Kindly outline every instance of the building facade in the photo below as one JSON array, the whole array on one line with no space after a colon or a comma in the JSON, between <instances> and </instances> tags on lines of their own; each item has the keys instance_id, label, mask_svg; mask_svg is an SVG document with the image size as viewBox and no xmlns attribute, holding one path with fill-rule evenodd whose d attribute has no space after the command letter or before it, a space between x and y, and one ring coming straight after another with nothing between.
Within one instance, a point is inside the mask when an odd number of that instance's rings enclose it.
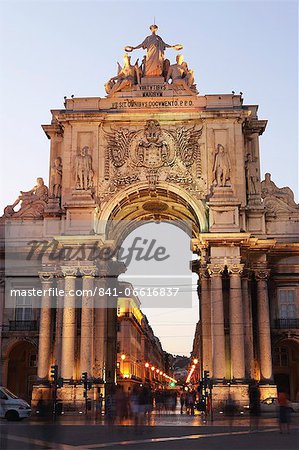
<instances>
[{"instance_id":1,"label":"building facade","mask_svg":"<svg viewBox=\"0 0 299 450\"><path fill-rule=\"evenodd\" d=\"M133 389L135 385L146 384L153 389L160 387L165 386L169 380L170 374L165 365L164 354L160 341L154 334L150 326L146 317L142 312L140 308L140 302L137 297L132 295L131 297L122 297L118 298L118 307L117 314L118 318L117 333L117 382L124 387L126 392ZM121 283L122 286L129 286L129 284Z\"/></svg>"},{"instance_id":2,"label":"building facade","mask_svg":"<svg viewBox=\"0 0 299 450\"><path fill-rule=\"evenodd\" d=\"M167 46L157 34L157 27L153 26L144 46L147 52L141 66L132 63L126 52L123 66L106 84L107 98L66 98L64 108L51 110L51 123L42 127L50 142L49 189L40 177L31 191L21 194L13 204L6 206L2 220L3 255L8 263L3 262L2 311L1 357L3 364L2 384L11 385L9 374L17 367L26 367L26 386L10 385L19 393L27 388L28 396L34 383L36 398L48 394L51 364L56 363L65 383L61 392L65 399L73 399L81 390L74 384L85 370L98 387L109 389L115 383L117 362L117 299L119 291L118 275L126 269L113 257L106 259L103 255L112 254L129 233L146 220L187 222L192 224L192 250L198 257L193 266L199 278L200 304L200 334L194 354L213 378L215 400L227 398L229 388L238 401L246 400L249 379L259 380L263 398L276 392L276 383L283 384L294 399L298 390L298 356L299 208L290 189L277 187L268 173L261 179L259 137L266 129L267 121L258 118L256 105L245 105L241 95L229 94L202 95L198 93L192 71L181 54L172 65L164 56ZM12 293L12 288L29 289L31 277L43 292L38 307L32 298ZM102 294L95 297L91 293L95 287ZM176 44L172 49L180 51L181 46ZM129 54L135 47L127 46Z\"/></svg>"}]
</instances>

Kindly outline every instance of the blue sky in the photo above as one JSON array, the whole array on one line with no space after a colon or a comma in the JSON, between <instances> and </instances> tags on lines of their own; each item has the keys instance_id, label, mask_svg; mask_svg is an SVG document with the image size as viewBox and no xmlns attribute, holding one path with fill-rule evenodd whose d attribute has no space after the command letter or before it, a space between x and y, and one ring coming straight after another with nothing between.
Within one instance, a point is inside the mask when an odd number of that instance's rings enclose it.
<instances>
[{"instance_id":1,"label":"blue sky","mask_svg":"<svg viewBox=\"0 0 299 450\"><path fill-rule=\"evenodd\" d=\"M79 97L104 95L104 82L116 73L116 60L121 61L124 45L138 45L149 33L148 28L155 18L159 28L159 33L168 44L182 43L185 47L183 53L190 68L194 69L197 85L201 94L229 93L233 90L244 92L244 104L259 104L259 118L269 120L267 130L260 140L262 173L269 171L278 186L291 186L298 200L298 47L298 18L296 1L162 1L158 2L140 1L50 1L1 1L0 6L1 45L0 50L1 63L0 80L1 106L0 130L2 155L1 163L1 200L0 209L14 201L20 190L26 190L32 187L38 175L48 180L49 143L40 126L50 121L50 109L63 108L63 96L73 94ZM167 55L173 61L176 53L169 49ZM143 52L133 52L133 56L141 56Z\"/></svg>"}]
</instances>

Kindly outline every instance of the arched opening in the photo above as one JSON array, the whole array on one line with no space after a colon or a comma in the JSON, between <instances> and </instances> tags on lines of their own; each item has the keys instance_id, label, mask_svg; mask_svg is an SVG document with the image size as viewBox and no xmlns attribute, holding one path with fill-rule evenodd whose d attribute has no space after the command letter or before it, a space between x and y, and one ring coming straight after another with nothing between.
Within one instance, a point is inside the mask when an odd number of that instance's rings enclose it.
<instances>
[{"instance_id":1,"label":"arched opening","mask_svg":"<svg viewBox=\"0 0 299 450\"><path fill-rule=\"evenodd\" d=\"M36 379L37 371L37 349L35 345L28 341L21 341L13 346L8 356L7 388L12 392L25 400L30 401L32 392L33 385Z\"/></svg>"},{"instance_id":2,"label":"arched opening","mask_svg":"<svg viewBox=\"0 0 299 450\"><path fill-rule=\"evenodd\" d=\"M299 396L299 342L291 339L285 339L278 342L275 346L273 352L273 362L274 380L278 390L284 390L292 401L298 400Z\"/></svg>"},{"instance_id":3,"label":"arched opening","mask_svg":"<svg viewBox=\"0 0 299 450\"><path fill-rule=\"evenodd\" d=\"M126 189L120 194L119 193L110 199L106 204L97 219L96 233L105 235L106 239L118 239L120 235L123 239L137 226L139 221L157 221L164 222L176 220L179 223L190 222L192 231L192 237L197 237L200 232L205 232L208 230L207 211L207 207L202 200L196 199L185 190L179 187L170 186L166 183L161 183L161 187L154 190L149 189L147 185L139 185L130 187Z\"/></svg>"},{"instance_id":4,"label":"arched opening","mask_svg":"<svg viewBox=\"0 0 299 450\"><path fill-rule=\"evenodd\" d=\"M159 368L168 366L163 360L166 354L160 353L159 344L149 332L144 334L144 330L152 327L153 333L161 343L163 350L171 355L190 356L196 327L199 317L199 307L197 293L197 276L192 273L191 262L193 258L191 247L191 239L199 236L200 232L207 230L206 206L199 200L194 201L187 192L179 189L170 190L168 185L152 191L148 187L130 188L105 206L100 218L98 232L102 231L108 241L112 241L127 254L137 238L138 248L127 266L127 272L119 277L125 291L128 282L136 292L129 300L127 294L119 299L117 343L117 357L118 379L123 379L125 385L131 386L142 378L159 387L162 380ZM170 257L155 264L153 254L157 248L163 248ZM152 245L151 260L142 259ZM165 289L170 288L171 295L168 299L163 296ZM138 321L143 329L143 337L139 330ZM147 346L147 337L154 340ZM180 368L183 378L186 373ZM139 357L142 352L144 360ZM157 296L152 295L155 289ZM142 254L137 252L142 248ZM184 364L188 364L187 357ZM150 370L155 366L155 371ZM178 290L180 294L174 294Z\"/></svg>"}]
</instances>

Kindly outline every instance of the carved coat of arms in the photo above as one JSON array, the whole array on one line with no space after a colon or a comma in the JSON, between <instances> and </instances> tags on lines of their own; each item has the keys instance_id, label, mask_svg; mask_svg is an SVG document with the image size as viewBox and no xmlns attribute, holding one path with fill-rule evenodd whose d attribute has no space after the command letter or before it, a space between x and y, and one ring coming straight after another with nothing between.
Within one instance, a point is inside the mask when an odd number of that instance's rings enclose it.
<instances>
[{"instance_id":1,"label":"carved coat of arms","mask_svg":"<svg viewBox=\"0 0 299 450\"><path fill-rule=\"evenodd\" d=\"M144 128L140 130L133 131L126 128L113 129L109 132L105 131L107 138L106 167L108 171L105 176L106 180L116 177L127 179L133 175L139 180L143 179L147 179L151 187L157 184L158 180L162 179L166 180L171 174L170 171L172 167L179 179L187 177L192 186L196 178L201 177L201 159L199 139L202 133L202 127L196 130L195 126L189 128L182 126L170 130L162 128L158 120L151 119L146 121ZM172 175L173 182L177 184L177 178ZM109 170L110 165L114 168L112 174Z\"/></svg>"}]
</instances>

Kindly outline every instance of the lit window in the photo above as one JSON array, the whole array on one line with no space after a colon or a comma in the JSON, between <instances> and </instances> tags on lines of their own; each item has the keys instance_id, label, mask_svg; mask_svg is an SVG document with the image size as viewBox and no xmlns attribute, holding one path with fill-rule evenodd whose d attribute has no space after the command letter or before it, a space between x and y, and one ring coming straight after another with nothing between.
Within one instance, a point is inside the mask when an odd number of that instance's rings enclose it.
<instances>
[{"instance_id":1,"label":"lit window","mask_svg":"<svg viewBox=\"0 0 299 450\"><path fill-rule=\"evenodd\" d=\"M297 317L296 305L295 298L295 290L293 289L279 289L278 292L279 315L280 320L281 319L293 319Z\"/></svg>"}]
</instances>

